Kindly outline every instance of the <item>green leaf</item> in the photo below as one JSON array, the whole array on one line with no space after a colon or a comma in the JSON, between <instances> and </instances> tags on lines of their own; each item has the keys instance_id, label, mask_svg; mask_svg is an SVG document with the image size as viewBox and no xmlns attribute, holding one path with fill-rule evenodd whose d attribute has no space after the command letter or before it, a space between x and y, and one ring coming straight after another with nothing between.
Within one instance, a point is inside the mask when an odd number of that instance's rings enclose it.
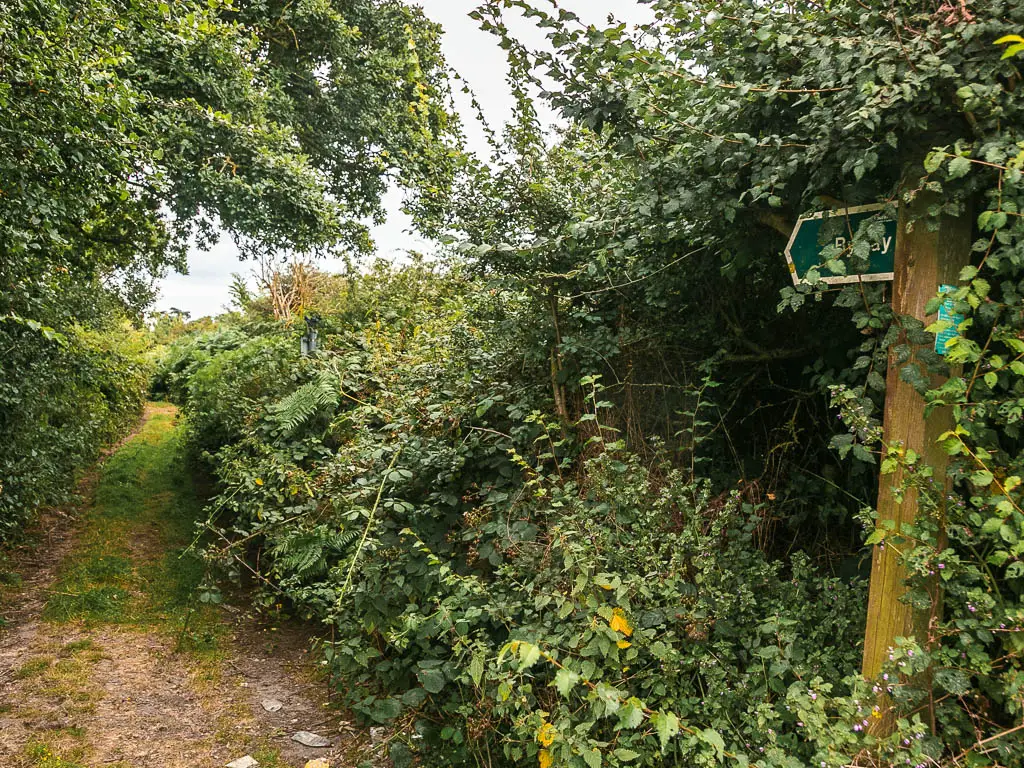
<instances>
[{"instance_id":1,"label":"green leaf","mask_svg":"<svg viewBox=\"0 0 1024 768\"><path fill-rule=\"evenodd\" d=\"M588 768L600 768L602 761L602 756L600 751L596 749L592 749L583 753L584 760Z\"/></svg>"},{"instance_id":2,"label":"green leaf","mask_svg":"<svg viewBox=\"0 0 1024 768\"><path fill-rule=\"evenodd\" d=\"M938 170L942 165L946 156L946 152L943 150L934 150L927 155L924 162L924 168L928 173L932 173Z\"/></svg>"},{"instance_id":3,"label":"green leaf","mask_svg":"<svg viewBox=\"0 0 1024 768\"><path fill-rule=\"evenodd\" d=\"M402 708L401 702L397 699L393 698L387 698L385 699L378 699L373 702L372 710L371 714L372 718L378 722L384 722L392 720L396 718L401 714Z\"/></svg>"},{"instance_id":4,"label":"green leaf","mask_svg":"<svg viewBox=\"0 0 1024 768\"><path fill-rule=\"evenodd\" d=\"M621 729L635 729L641 725L644 719L643 703L635 697L633 697L626 701L618 713L619 719L618 727Z\"/></svg>"},{"instance_id":5,"label":"green leaf","mask_svg":"<svg viewBox=\"0 0 1024 768\"><path fill-rule=\"evenodd\" d=\"M700 734L701 739L714 748L718 759L721 760L724 754L725 748L724 738L715 730L711 728L705 728Z\"/></svg>"},{"instance_id":6,"label":"green leaf","mask_svg":"<svg viewBox=\"0 0 1024 768\"><path fill-rule=\"evenodd\" d=\"M679 733L679 719L673 712L659 711L651 716L651 721L655 728L658 735L663 754L667 748L669 741Z\"/></svg>"},{"instance_id":7,"label":"green leaf","mask_svg":"<svg viewBox=\"0 0 1024 768\"><path fill-rule=\"evenodd\" d=\"M640 757L640 753L624 748L619 748L614 750L613 755L619 760L623 762L630 762Z\"/></svg>"},{"instance_id":8,"label":"green leaf","mask_svg":"<svg viewBox=\"0 0 1024 768\"><path fill-rule=\"evenodd\" d=\"M521 642L519 646L518 657L519 655L519 666L518 668L520 672L530 668L540 660L541 656L541 651L539 647L533 644Z\"/></svg>"},{"instance_id":9,"label":"green leaf","mask_svg":"<svg viewBox=\"0 0 1024 768\"><path fill-rule=\"evenodd\" d=\"M1003 519L999 517L993 517L986 519L981 528L981 533L986 534L993 534L998 532L1003 523Z\"/></svg>"},{"instance_id":10,"label":"green leaf","mask_svg":"<svg viewBox=\"0 0 1024 768\"><path fill-rule=\"evenodd\" d=\"M935 683L950 693L956 696L961 696L967 693L972 689L971 680L964 672L954 669L939 669L934 672L934 677Z\"/></svg>"},{"instance_id":11,"label":"green leaf","mask_svg":"<svg viewBox=\"0 0 1024 768\"><path fill-rule=\"evenodd\" d=\"M564 667L557 671L553 683L559 693L563 698L568 697L570 693L580 681L580 675Z\"/></svg>"},{"instance_id":12,"label":"green leaf","mask_svg":"<svg viewBox=\"0 0 1024 768\"><path fill-rule=\"evenodd\" d=\"M993 474L987 470L979 470L971 475L970 480L975 486L985 487L989 486L994 480Z\"/></svg>"},{"instance_id":13,"label":"green leaf","mask_svg":"<svg viewBox=\"0 0 1024 768\"><path fill-rule=\"evenodd\" d=\"M409 768L413 763L415 755L406 743L396 740L391 742L389 749L389 756L394 768Z\"/></svg>"},{"instance_id":14,"label":"green leaf","mask_svg":"<svg viewBox=\"0 0 1024 768\"><path fill-rule=\"evenodd\" d=\"M408 707L413 708L419 707L427 698L427 692L420 687L410 689L404 693L401 698L402 704Z\"/></svg>"},{"instance_id":15,"label":"green leaf","mask_svg":"<svg viewBox=\"0 0 1024 768\"><path fill-rule=\"evenodd\" d=\"M438 693L445 687L446 681L443 672L437 669L421 669L418 673L418 678L425 689L429 692L434 694Z\"/></svg>"},{"instance_id":16,"label":"green leaf","mask_svg":"<svg viewBox=\"0 0 1024 768\"><path fill-rule=\"evenodd\" d=\"M471 661L469 669L470 675L474 685L479 686L481 682L484 672L484 658L482 654L475 654Z\"/></svg>"},{"instance_id":17,"label":"green leaf","mask_svg":"<svg viewBox=\"0 0 1024 768\"><path fill-rule=\"evenodd\" d=\"M956 179L967 175L971 169L972 162L968 158L961 156L956 156L950 163L948 169L948 179Z\"/></svg>"}]
</instances>

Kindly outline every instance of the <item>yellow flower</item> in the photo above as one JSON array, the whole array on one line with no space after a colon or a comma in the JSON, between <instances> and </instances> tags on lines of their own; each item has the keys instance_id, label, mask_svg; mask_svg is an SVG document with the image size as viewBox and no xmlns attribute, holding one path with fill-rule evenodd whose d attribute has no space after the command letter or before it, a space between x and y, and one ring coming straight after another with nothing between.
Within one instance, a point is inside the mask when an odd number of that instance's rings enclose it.
<instances>
[{"instance_id":1,"label":"yellow flower","mask_svg":"<svg viewBox=\"0 0 1024 768\"><path fill-rule=\"evenodd\" d=\"M539 768L549 768L552 764L552 757L547 749L541 749L538 754L539 764Z\"/></svg>"},{"instance_id":2,"label":"yellow flower","mask_svg":"<svg viewBox=\"0 0 1024 768\"><path fill-rule=\"evenodd\" d=\"M631 647L631 642L624 640L619 640L617 643L618 648L623 649Z\"/></svg>"},{"instance_id":3,"label":"yellow flower","mask_svg":"<svg viewBox=\"0 0 1024 768\"><path fill-rule=\"evenodd\" d=\"M628 637L632 635L633 629L626 617L624 612L619 608L615 608L611 619L609 625L612 630L620 632Z\"/></svg>"},{"instance_id":4,"label":"yellow flower","mask_svg":"<svg viewBox=\"0 0 1024 768\"><path fill-rule=\"evenodd\" d=\"M558 734L558 733L554 726L550 723L545 722L540 728L537 733L537 739L539 743L545 747L550 746L554 741Z\"/></svg>"}]
</instances>

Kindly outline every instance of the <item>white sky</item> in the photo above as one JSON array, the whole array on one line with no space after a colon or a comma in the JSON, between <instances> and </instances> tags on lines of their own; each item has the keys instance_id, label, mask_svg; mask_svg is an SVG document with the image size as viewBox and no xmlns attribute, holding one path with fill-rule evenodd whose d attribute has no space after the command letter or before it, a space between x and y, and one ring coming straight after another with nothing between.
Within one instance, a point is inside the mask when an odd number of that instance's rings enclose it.
<instances>
[{"instance_id":1,"label":"white sky","mask_svg":"<svg viewBox=\"0 0 1024 768\"><path fill-rule=\"evenodd\" d=\"M493 36L478 29L477 23L466 15L478 5L477 0L420 0L420 5L429 17L444 27L442 46L448 64L461 74L473 90L491 127L498 131L510 119L514 102L507 89L505 52L499 48ZM250 274L251 264L239 260L237 250L229 237L225 237L208 253L197 250L189 255L189 275L173 274L161 282L161 294L155 309L164 310L174 307L189 312L193 318L220 313L229 302L228 291L232 273ZM401 194L394 190L387 198L388 221L373 231L378 255L390 259L398 259L409 250L430 251L431 245L412 234L410 221L400 210ZM623 21L640 24L653 20L650 9L635 0L560 0L561 6L578 14L583 22L604 25L610 13ZM456 105L462 115L469 148L485 156L488 148L467 99L455 85ZM539 45L544 37L525 21L513 30L528 44ZM555 117L549 113L541 112L541 121L551 123ZM326 269L337 268L339 264L326 261L321 264Z\"/></svg>"}]
</instances>

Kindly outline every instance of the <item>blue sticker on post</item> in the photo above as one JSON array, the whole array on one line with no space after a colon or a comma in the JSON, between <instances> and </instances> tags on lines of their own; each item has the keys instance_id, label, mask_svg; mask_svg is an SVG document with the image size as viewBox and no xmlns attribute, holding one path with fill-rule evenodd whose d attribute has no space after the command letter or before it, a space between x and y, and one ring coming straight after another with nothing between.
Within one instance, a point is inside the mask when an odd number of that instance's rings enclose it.
<instances>
[{"instance_id":1,"label":"blue sticker on post","mask_svg":"<svg viewBox=\"0 0 1024 768\"><path fill-rule=\"evenodd\" d=\"M955 312L955 302L952 298L942 303L938 311L938 320L949 323L950 327L936 334L935 351L940 355L946 355L948 343L960 336L959 329L960 324L964 322L964 315ZM940 296L957 290L955 285L940 285L939 292Z\"/></svg>"}]
</instances>

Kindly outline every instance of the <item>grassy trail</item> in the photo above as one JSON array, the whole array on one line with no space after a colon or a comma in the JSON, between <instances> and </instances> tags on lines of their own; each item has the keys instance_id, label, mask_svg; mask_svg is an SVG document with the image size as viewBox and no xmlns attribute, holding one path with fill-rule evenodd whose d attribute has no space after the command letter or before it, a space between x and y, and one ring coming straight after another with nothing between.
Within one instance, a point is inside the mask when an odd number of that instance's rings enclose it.
<instances>
[{"instance_id":1,"label":"grassy trail","mask_svg":"<svg viewBox=\"0 0 1024 768\"><path fill-rule=\"evenodd\" d=\"M156 627L178 633L180 649L217 654L217 635L223 630L215 612L191 599L203 576L202 560L188 550L202 506L183 463L173 407L151 406L144 427L103 465L94 502L82 518L82 528L71 557L66 561L43 612L44 618L58 622L81 620L88 624L117 624Z\"/></svg>"},{"instance_id":2,"label":"grassy trail","mask_svg":"<svg viewBox=\"0 0 1024 768\"><path fill-rule=\"evenodd\" d=\"M49 539L36 550L36 562L27 566L24 585L4 596L4 613L12 618L11 626L0 632L0 766L15 768L126 768L219 766L248 753L265 768L303 765L312 758L328 758L334 767L352 763L359 750L351 738L339 747L310 751L287 738L296 729L327 731L333 719L324 707L324 688L316 682L300 634L262 625L241 611L206 605L195 598L204 576L203 562L190 550L202 504L183 461L176 410L169 405L150 405L141 428L85 481L92 495L71 527L59 518L49 521ZM268 714L259 703L270 697L286 704L279 713Z\"/></svg>"}]
</instances>

